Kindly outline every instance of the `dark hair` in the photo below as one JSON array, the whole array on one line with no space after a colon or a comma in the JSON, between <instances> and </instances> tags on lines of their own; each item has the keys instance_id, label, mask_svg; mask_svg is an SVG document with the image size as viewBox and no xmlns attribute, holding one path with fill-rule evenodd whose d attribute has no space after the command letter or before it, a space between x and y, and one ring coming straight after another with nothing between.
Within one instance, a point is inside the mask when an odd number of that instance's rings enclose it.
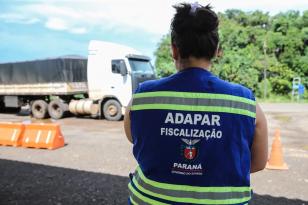
<instances>
[{"instance_id":1,"label":"dark hair","mask_svg":"<svg viewBox=\"0 0 308 205\"><path fill-rule=\"evenodd\" d=\"M176 10L176 14L175 14L171 24L171 39L172 43L179 49L179 54L182 59L187 58L191 56L198 58L205 58L211 60L215 55L217 48L219 40L218 31L218 26L219 22L218 17L215 12L210 9L212 9L210 5L204 6L197 4L194 5L185 3L182 3L177 5L173 6Z\"/></svg>"}]
</instances>

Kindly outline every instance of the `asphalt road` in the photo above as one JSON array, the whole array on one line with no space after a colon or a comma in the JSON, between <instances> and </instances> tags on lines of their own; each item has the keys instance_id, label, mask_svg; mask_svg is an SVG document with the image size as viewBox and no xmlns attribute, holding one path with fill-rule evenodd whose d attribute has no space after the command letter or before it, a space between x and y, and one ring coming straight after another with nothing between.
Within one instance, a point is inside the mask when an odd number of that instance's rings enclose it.
<instances>
[{"instance_id":1,"label":"asphalt road","mask_svg":"<svg viewBox=\"0 0 308 205\"><path fill-rule=\"evenodd\" d=\"M125 138L122 126L123 122L110 122L103 120L70 117L59 121L63 133L65 137L66 146L53 151L42 149L37 149L6 147L0 146L0 204L27 204L106 204L127 204L127 193L128 173L133 171L136 165L131 153L131 146ZM270 129L270 135L269 144L271 145L273 133L276 128L280 127L285 160L289 167L287 171L278 171L266 170L252 175L252 183L255 193L251 204L256 205L298 205L308 204L308 104L261 104L262 108L266 111ZM26 121L31 119L27 116L19 116L12 113L0 114L0 121Z\"/></svg>"}]
</instances>

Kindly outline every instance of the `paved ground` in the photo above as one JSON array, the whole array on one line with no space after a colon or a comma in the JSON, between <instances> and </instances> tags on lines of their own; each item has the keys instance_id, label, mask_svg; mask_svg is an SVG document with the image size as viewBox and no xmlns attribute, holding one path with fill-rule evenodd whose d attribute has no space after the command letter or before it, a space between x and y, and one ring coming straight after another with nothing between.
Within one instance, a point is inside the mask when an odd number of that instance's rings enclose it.
<instances>
[{"instance_id":1,"label":"paved ground","mask_svg":"<svg viewBox=\"0 0 308 205\"><path fill-rule=\"evenodd\" d=\"M60 121L67 145L63 148L52 151L40 149L32 149L8 147L0 147L0 204L58 204L126 204L127 198L127 173L134 170L136 164L131 154L131 146L124 137L124 132L122 128L122 122L110 122L103 120L88 119L71 117ZM270 144L275 129L280 127L281 131L285 160L291 169L284 171L274 171L266 170L252 175L252 182L255 194L251 204L256 205L298 205L308 204L308 104L261 104L266 112L270 128ZM31 120L26 116L20 116L10 113L0 114L0 121L18 121Z\"/></svg>"}]
</instances>

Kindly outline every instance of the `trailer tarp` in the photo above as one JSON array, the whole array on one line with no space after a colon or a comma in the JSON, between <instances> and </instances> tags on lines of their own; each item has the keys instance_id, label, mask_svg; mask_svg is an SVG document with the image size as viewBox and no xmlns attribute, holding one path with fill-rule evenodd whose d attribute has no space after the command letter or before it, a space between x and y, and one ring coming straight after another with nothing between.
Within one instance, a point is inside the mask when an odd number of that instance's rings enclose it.
<instances>
[{"instance_id":1,"label":"trailer tarp","mask_svg":"<svg viewBox=\"0 0 308 205\"><path fill-rule=\"evenodd\" d=\"M0 85L23 84L49 83L68 82L87 82L87 59L82 57L68 57L63 57L48 59L29 61L20 62L4 63L0 64Z\"/></svg>"}]
</instances>

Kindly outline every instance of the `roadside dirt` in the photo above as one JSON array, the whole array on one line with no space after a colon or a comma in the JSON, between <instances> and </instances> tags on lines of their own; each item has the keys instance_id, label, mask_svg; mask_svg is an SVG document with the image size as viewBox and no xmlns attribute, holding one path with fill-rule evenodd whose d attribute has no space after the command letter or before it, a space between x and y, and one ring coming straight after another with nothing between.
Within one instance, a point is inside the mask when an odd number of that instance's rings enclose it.
<instances>
[{"instance_id":1,"label":"roadside dirt","mask_svg":"<svg viewBox=\"0 0 308 205\"><path fill-rule=\"evenodd\" d=\"M128 173L134 170L136 163L131 153L131 146L124 137L123 122L109 122L105 120L99 120L71 117L59 121L66 143L66 147L52 151L41 149L17 148L0 146L0 204L88 204L127 204L127 191ZM275 204L308 205L308 104L261 104L266 113L269 124L269 148L270 150L275 129L280 128L285 160L289 167L287 171L276 171L266 170L252 175L252 183L255 195L251 204L260 205ZM27 116L20 116L10 113L0 114L0 121L26 121L32 120Z\"/></svg>"}]
</instances>

